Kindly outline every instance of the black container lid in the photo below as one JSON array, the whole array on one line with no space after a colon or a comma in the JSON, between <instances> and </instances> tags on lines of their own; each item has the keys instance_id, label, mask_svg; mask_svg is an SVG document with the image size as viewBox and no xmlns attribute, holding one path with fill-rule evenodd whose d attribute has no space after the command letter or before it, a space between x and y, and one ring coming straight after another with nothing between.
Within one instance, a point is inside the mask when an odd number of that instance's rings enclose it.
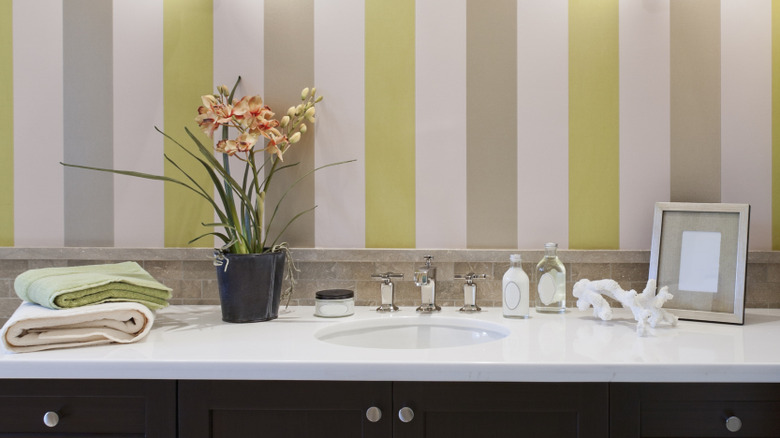
<instances>
[{"instance_id":1,"label":"black container lid","mask_svg":"<svg viewBox=\"0 0 780 438\"><path fill-rule=\"evenodd\" d=\"M344 289L331 289L318 291L315 293L316 299L331 300L354 298L354 293L352 290Z\"/></svg>"}]
</instances>

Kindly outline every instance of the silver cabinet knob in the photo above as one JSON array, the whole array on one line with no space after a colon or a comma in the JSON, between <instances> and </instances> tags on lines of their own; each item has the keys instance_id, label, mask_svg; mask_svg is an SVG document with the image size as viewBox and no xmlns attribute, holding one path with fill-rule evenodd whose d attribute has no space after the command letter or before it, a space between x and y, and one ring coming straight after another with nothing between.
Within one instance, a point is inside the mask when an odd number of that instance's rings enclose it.
<instances>
[{"instance_id":1,"label":"silver cabinet knob","mask_svg":"<svg viewBox=\"0 0 780 438\"><path fill-rule=\"evenodd\" d=\"M43 419L44 424L48 427L56 427L60 419L58 413L53 411L49 411L44 414Z\"/></svg>"},{"instance_id":2,"label":"silver cabinet knob","mask_svg":"<svg viewBox=\"0 0 780 438\"><path fill-rule=\"evenodd\" d=\"M414 417L414 411L409 407L402 407L398 412L398 416L401 421L405 423L408 423L412 421Z\"/></svg>"},{"instance_id":3,"label":"silver cabinet knob","mask_svg":"<svg viewBox=\"0 0 780 438\"><path fill-rule=\"evenodd\" d=\"M733 432L737 432L741 429L742 425L742 422L740 418L736 416L730 416L725 420L725 424L728 431Z\"/></svg>"},{"instance_id":4,"label":"silver cabinet knob","mask_svg":"<svg viewBox=\"0 0 780 438\"><path fill-rule=\"evenodd\" d=\"M381 409L375 406L371 406L366 412L366 417L370 422L375 423L379 421L382 417L382 413Z\"/></svg>"}]
</instances>

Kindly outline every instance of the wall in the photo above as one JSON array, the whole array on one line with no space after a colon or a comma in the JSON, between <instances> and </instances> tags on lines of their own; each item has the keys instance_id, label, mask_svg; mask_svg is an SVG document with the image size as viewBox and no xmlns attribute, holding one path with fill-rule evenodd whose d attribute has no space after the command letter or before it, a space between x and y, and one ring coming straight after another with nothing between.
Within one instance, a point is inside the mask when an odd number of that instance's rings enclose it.
<instances>
[{"instance_id":1,"label":"wall","mask_svg":"<svg viewBox=\"0 0 780 438\"><path fill-rule=\"evenodd\" d=\"M238 94L260 94L279 113L296 101L299 90L314 83L323 96L315 131L287 159L303 163L277 182L282 187L310 168L338 160L357 159L354 163L320 171L294 190L294 203L281 210L284 219L315 203L319 207L289 230L285 239L294 247L351 248L540 248L545 241L557 241L562 248L649 250L653 207L655 201L731 202L752 204L750 249L767 250L780 246L780 202L774 202L776 173L773 132L773 79L778 76L772 53L779 23L771 0L113 0L0 0L0 99L0 245L23 247L100 246L133 247L180 247L204 231L200 222L211 222L209 206L195 202L186 193L160 183L62 168L60 161L175 175L175 169L164 165L162 153L175 154L176 147L154 130L155 125L188 145L184 127L193 130L199 96L243 76Z\"/></svg>"}]
</instances>

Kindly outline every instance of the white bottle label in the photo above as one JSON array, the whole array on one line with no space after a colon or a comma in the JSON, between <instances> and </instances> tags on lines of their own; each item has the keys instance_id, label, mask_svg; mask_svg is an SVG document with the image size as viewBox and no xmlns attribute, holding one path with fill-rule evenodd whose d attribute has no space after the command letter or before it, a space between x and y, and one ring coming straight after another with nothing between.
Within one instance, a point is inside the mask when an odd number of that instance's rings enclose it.
<instances>
[{"instance_id":1,"label":"white bottle label","mask_svg":"<svg viewBox=\"0 0 780 438\"><path fill-rule=\"evenodd\" d=\"M542 275L538 282L538 293L540 299L544 305L548 305L554 301L556 294L557 287L554 276L549 272Z\"/></svg>"},{"instance_id":2,"label":"white bottle label","mask_svg":"<svg viewBox=\"0 0 780 438\"><path fill-rule=\"evenodd\" d=\"M521 299L521 291L519 286L514 282L508 282L505 287L504 292L504 298L505 304L509 310L513 310L517 308L520 303Z\"/></svg>"}]
</instances>

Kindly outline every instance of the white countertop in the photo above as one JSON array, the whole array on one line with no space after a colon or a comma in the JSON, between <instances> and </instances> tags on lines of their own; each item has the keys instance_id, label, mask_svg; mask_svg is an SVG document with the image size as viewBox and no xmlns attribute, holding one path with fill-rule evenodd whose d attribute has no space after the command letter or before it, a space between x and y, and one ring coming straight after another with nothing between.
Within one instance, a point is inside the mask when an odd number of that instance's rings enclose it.
<instances>
[{"instance_id":1,"label":"white countertop","mask_svg":"<svg viewBox=\"0 0 780 438\"><path fill-rule=\"evenodd\" d=\"M303 380L442 381L629 382L780 382L780 310L747 309L745 326L685 321L680 321L677 327L663 325L652 329L647 337L637 337L635 323L627 310L616 309L613 321L597 321L591 313L571 309L564 315L533 314L526 320L504 319L499 308L488 308L480 314L462 315L452 307L434 315L417 315L411 307L394 314L380 314L368 307L358 307L354 316L330 319L313 317L313 307L292 307L274 321L246 324L222 323L219 306L172 306L158 312L154 327L147 338L137 343L18 354L3 353L0 357L0 378L93 378ZM383 349L340 346L317 340L313 334L320 328L349 321L397 317L436 318L473 318L503 324L511 333L503 339L471 346L428 349Z\"/></svg>"}]
</instances>

